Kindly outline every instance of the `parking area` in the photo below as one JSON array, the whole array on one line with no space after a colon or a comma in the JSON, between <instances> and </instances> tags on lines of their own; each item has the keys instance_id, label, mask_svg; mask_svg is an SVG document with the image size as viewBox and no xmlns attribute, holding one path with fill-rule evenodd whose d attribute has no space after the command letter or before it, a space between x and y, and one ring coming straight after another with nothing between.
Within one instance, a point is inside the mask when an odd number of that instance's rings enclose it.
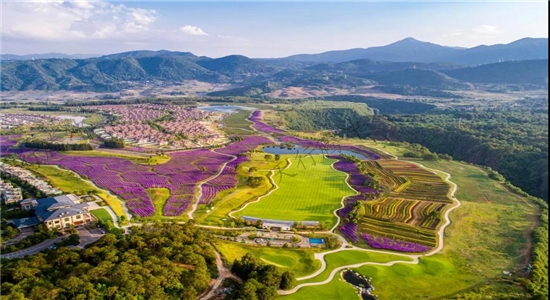
<instances>
[{"instance_id":1,"label":"parking area","mask_svg":"<svg viewBox=\"0 0 550 300\"><path fill-rule=\"evenodd\" d=\"M104 235L105 233L103 229L99 228L94 229L78 228L77 230L80 237L80 244L76 247L83 248L87 245L92 243L96 241Z\"/></svg>"}]
</instances>

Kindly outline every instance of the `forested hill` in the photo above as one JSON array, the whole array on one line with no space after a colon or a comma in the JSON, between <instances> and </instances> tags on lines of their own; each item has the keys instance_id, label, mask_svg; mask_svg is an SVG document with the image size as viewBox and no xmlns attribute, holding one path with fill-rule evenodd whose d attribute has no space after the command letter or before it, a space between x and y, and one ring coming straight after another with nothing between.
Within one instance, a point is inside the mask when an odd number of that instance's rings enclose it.
<instances>
[{"instance_id":1,"label":"forested hill","mask_svg":"<svg viewBox=\"0 0 550 300\"><path fill-rule=\"evenodd\" d=\"M548 68L548 60L532 60L498 63L473 67L467 67L454 63L389 62L366 60L357 60L336 64L319 64L312 66L306 64L278 63L272 60L251 59L241 55L233 55L215 59L197 56L187 52L153 51L136 51L85 59L46 59L1 61L1 90L6 91L41 90L66 90L104 92L116 91L151 82L173 84L178 84L186 80L194 80L213 83L230 83L237 87L232 90L222 91L215 95L246 96L260 96L273 90L288 87L334 87L338 88L377 87L379 91L402 94L416 93L422 95L446 97L444 90L470 90L481 84L524 84L541 88L547 86Z\"/></svg>"},{"instance_id":2,"label":"forested hill","mask_svg":"<svg viewBox=\"0 0 550 300\"><path fill-rule=\"evenodd\" d=\"M439 114L417 115L396 115L367 117L363 119L361 135L373 138L401 141L420 144L435 152L449 154L455 159L490 167L498 171L513 184L532 195L548 200L548 110L527 112L509 110L498 112L460 112Z\"/></svg>"},{"instance_id":3,"label":"forested hill","mask_svg":"<svg viewBox=\"0 0 550 300\"><path fill-rule=\"evenodd\" d=\"M208 288L212 277L217 277L216 259L215 252L209 242L210 238L199 228L189 225L166 224L162 226L150 226L134 227L128 235L107 234L87 249L69 249L64 247L57 250L44 252L19 260L2 261L1 285L3 298L10 299L170 299L195 299Z\"/></svg>"}]
</instances>

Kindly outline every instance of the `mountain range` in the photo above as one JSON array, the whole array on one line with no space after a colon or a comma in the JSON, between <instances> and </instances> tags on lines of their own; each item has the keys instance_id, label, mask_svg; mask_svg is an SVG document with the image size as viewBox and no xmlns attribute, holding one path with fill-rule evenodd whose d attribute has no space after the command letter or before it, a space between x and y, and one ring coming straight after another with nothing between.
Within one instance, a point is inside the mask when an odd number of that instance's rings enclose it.
<instances>
[{"instance_id":1,"label":"mountain range","mask_svg":"<svg viewBox=\"0 0 550 300\"><path fill-rule=\"evenodd\" d=\"M214 93L218 95L240 95L255 96L285 87L302 87L307 86L347 88L368 86L399 94L419 94L432 95L438 90L468 90L482 84L511 84L543 86L547 85L548 69L548 39L523 39L504 45L482 46L466 49L446 47L409 38L386 46L330 52L313 55L300 55L276 59L253 59L240 55L232 55L220 58L197 56L189 52L166 51L133 51L83 59L59 58L24 60L3 60L1 67L1 86L2 91L19 90L67 90L108 92L115 91L146 82L178 83L187 79L213 83L229 83L240 86L236 89ZM492 62L500 56L504 62Z\"/></svg>"},{"instance_id":2,"label":"mountain range","mask_svg":"<svg viewBox=\"0 0 550 300\"><path fill-rule=\"evenodd\" d=\"M518 60L543 59L548 58L548 38L525 38L506 44L498 44L489 46L483 45L471 48L460 48L443 46L427 42L420 41L410 37L385 46L334 51L327 52L316 54L300 54L287 57L286 59L297 61L303 61L320 63L323 62L341 62L360 59L367 59L383 61L408 62L450 62L468 65L475 65L499 62L501 61Z\"/></svg>"}]
</instances>

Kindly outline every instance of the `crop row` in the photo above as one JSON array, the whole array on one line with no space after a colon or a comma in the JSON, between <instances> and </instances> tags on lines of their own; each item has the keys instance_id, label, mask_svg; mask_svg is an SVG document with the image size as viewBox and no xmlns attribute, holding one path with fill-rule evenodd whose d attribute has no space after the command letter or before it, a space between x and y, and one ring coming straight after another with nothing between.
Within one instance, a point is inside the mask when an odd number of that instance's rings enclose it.
<instances>
[{"instance_id":1,"label":"crop row","mask_svg":"<svg viewBox=\"0 0 550 300\"><path fill-rule=\"evenodd\" d=\"M361 221L360 232L372 234L377 236L381 236L399 239L404 241L408 241L425 245L432 247L436 245L437 239L437 235L434 230L426 229L402 223L398 223L387 220L381 220L367 217L363 217Z\"/></svg>"}]
</instances>

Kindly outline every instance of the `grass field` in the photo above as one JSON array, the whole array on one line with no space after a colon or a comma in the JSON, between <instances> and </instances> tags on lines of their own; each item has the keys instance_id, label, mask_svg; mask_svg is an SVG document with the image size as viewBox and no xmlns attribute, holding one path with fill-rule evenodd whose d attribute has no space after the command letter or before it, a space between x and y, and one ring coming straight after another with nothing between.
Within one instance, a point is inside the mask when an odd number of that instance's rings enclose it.
<instances>
[{"instance_id":1,"label":"grass field","mask_svg":"<svg viewBox=\"0 0 550 300\"><path fill-rule=\"evenodd\" d=\"M126 216L123 209L122 205L115 197L110 195L103 190L97 188L89 182L80 178L73 173L69 171L57 168L58 167L43 165L34 165L29 169L48 179L49 182L55 187L61 190L65 193L69 193L84 194L88 191L93 191L108 204L117 216Z\"/></svg>"},{"instance_id":2,"label":"grass field","mask_svg":"<svg viewBox=\"0 0 550 300\"><path fill-rule=\"evenodd\" d=\"M327 279L332 270L340 266L355 264L365 262L378 262L383 263L393 261L412 261L412 259L405 256L395 255L390 254L369 252L353 250L347 251L342 251L329 254L325 256L327 267L324 271L317 276L313 278L297 282L299 283L318 282Z\"/></svg>"},{"instance_id":3,"label":"grass field","mask_svg":"<svg viewBox=\"0 0 550 300\"><path fill-rule=\"evenodd\" d=\"M124 153L117 153L113 151L89 150L91 151L65 151L64 154L71 155L83 156L102 157L113 157L127 159L135 163L140 164L154 165L163 164L169 161L170 157L169 155L163 156L154 155L152 156L146 156L132 155Z\"/></svg>"},{"instance_id":4,"label":"grass field","mask_svg":"<svg viewBox=\"0 0 550 300\"><path fill-rule=\"evenodd\" d=\"M285 296L279 296L278 299L284 299L307 300L315 299L332 300L359 300L361 299L356 290L348 283L341 279L339 273L332 281L324 285L305 287L297 291L296 293Z\"/></svg>"},{"instance_id":5,"label":"grass field","mask_svg":"<svg viewBox=\"0 0 550 300\"><path fill-rule=\"evenodd\" d=\"M154 219L163 218L163 208L166 202L166 201L170 196L170 190L167 188L149 188L151 189L146 189L146 191L152 200L154 207L155 205L155 213L147 218Z\"/></svg>"},{"instance_id":6,"label":"grass field","mask_svg":"<svg viewBox=\"0 0 550 300\"><path fill-rule=\"evenodd\" d=\"M284 175L280 177L275 174L273 179L278 186L272 193L249 205L243 210L236 212L233 216L248 216L278 220L301 221L318 221L332 225L336 224L337 218L331 213L341 206L341 201L343 196L355 194L345 183L346 174L334 170L331 166L335 160L327 159L321 156L313 156L316 161L315 166L309 157L301 160L305 163L305 167L300 164L297 158L291 158L292 165L283 171Z\"/></svg>"},{"instance_id":7,"label":"grass field","mask_svg":"<svg viewBox=\"0 0 550 300\"><path fill-rule=\"evenodd\" d=\"M216 248L229 263L232 263L235 259L239 259L247 253L250 253L262 259L265 263L274 265L282 271L292 271L296 277L304 276L312 273L319 269L321 265L319 261L314 259L313 254L318 251L311 249L291 249L273 248L262 246L255 246L242 244L234 242L220 242L222 241L216 243Z\"/></svg>"},{"instance_id":8,"label":"grass field","mask_svg":"<svg viewBox=\"0 0 550 300\"><path fill-rule=\"evenodd\" d=\"M252 131L250 126L252 123L246 120L251 113L251 111L237 111L237 112L229 114L222 119L222 124L224 125L223 130L228 134L240 134L247 135L255 133Z\"/></svg>"},{"instance_id":9,"label":"grass field","mask_svg":"<svg viewBox=\"0 0 550 300\"><path fill-rule=\"evenodd\" d=\"M111 216L107 210L103 208L99 208L101 209L97 209L90 211L97 219L103 222L112 221L114 221L113 220Z\"/></svg>"}]
</instances>

